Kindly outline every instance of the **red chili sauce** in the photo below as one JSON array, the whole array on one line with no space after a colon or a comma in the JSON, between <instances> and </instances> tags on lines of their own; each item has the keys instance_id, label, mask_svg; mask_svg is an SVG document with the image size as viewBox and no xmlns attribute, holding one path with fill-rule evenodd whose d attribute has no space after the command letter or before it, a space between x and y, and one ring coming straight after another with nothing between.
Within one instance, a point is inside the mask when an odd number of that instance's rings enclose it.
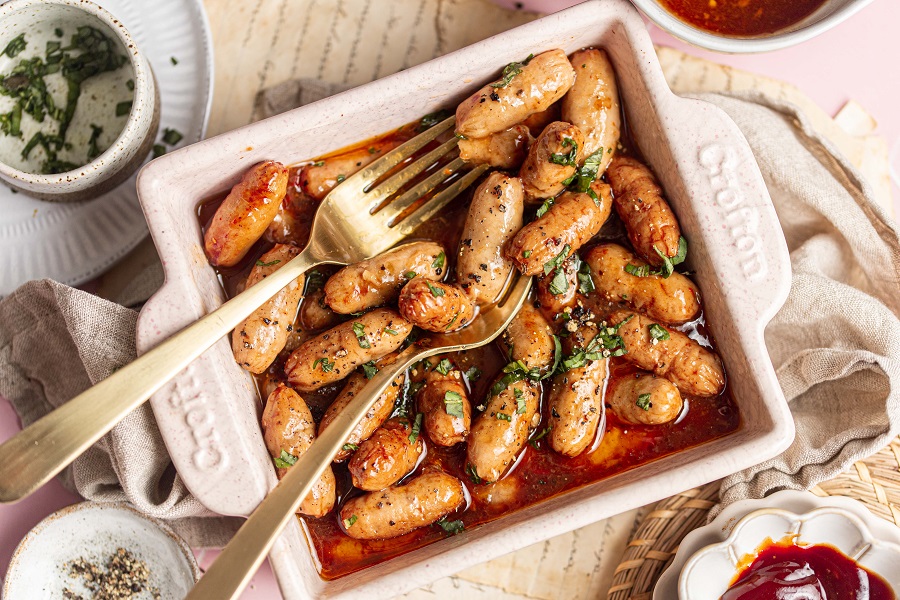
<instances>
[{"instance_id":1,"label":"red chili sauce","mask_svg":"<svg viewBox=\"0 0 900 600\"><path fill-rule=\"evenodd\" d=\"M766 547L738 577L720 599L727 600L897 600L888 584L877 575L870 572L833 547L824 545L800 546L790 543L777 543Z\"/></svg>"},{"instance_id":2,"label":"red chili sauce","mask_svg":"<svg viewBox=\"0 0 900 600\"><path fill-rule=\"evenodd\" d=\"M711 32L728 36L745 37L775 33L803 20L823 4L825 0L660 0L661 5L680 19L698 28Z\"/></svg>"},{"instance_id":3,"label":"red chili sauce","mask_svg":"<svg viewBox=\"0 0 900 600\"><path fill-rule=\"evenodd\" d=\"M636 425L620 421L612 411L607 409L603 437L581 455L570 459L553 451L544 437L545 425L539 426L509 474L491 485L475 484L466 472L466 447L464 443L447 449L430 443L425 457L409 477L414 477L430 465L437 465L447 473L460 479L467 488L469 502L444 520L446 524L460 524L467 531L509 513L734 432L740 425L740 415L729 386L718 397L700 398L684 395L685 406L680 416L671 423L652 426ZM411 551L455 534L436 523L396 538L381 540L357 540L344 534L338 517L340 505L363 492L353 487L346 463L333 463L337 497L334 511L321 518L299 517L316 555L321 577L330 581ZM453 273L457 246L467 214L472 188L411 234L410 239L431 239L448 248L447 269ZM466 378L473 407L481 403L497 375L508 361L494 344L455 354L454 360L464 373L474 366L481 376ZM220 278L228 296L234 295L257 259L273 245L262 239L235 268L219 269ZM303 395L317 423L343 386L343 381ZM285 350L266 372L256 377L263 403L274 383L285 381L284 363L290 351ZM623 226L614 213L592 244L609 240L630 247ZM698 319L676 328L715 349L702 312ZM633 374L637 369L619 357L610 359L609 388ZM200 204L197 217L205 228L223 198L217 198ZM424 375L410 370L395 413L402 408L404 398ZM297 167L292 169L287 194L296 193ZM546 394L542 394L542 423L550 422ZM303 340L316 334L297 325L294 335ZM377 142L370 140L333 154L336 155ZM318 269L326 277L337 271L333 266ZM402 129L376 139L408 134ZM631 146L624 131L622 144Z\"/></svg>"}]
</instances>

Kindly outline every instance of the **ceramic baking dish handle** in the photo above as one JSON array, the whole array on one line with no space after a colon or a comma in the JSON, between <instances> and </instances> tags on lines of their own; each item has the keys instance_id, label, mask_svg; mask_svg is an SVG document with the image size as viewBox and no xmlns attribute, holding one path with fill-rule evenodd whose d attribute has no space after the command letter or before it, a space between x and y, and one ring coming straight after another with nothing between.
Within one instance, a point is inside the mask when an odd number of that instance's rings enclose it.
<instances>
[{"instance_id":1,"label":"ceramic baking dish handle","mask_svg":"<svg viewBox=\"0 0 900 600\"><path fill-rule=\"evenodd\" d=\"M710 264L692 264L690 245L688 252L688 265L697 271L697 278L702 282L715 280L735 315L760 325L759 333L786 300L790 285L790 260L782 229L760 170L749 146L741 131L725 112L710 103L694 99L674 98L679 104L679 131L691 132L680 139L670 139L670 147L680 178L679 182L664 182L667 189L674 183L692 207L690 211L677 211L682 219L690 219L685 228L693 245L702 244L713 251L693 253L706 257Z\"/></svg>"}]
</instances>

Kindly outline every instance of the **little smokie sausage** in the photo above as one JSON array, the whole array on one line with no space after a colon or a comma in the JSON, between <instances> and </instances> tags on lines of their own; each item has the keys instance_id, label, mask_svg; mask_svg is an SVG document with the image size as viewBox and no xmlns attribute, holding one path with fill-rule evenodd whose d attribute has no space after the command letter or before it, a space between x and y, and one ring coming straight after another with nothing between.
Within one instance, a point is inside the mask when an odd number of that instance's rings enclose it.
<instances>
[{"instance_id":1,"label":"little smokie sausage","mask_svg":"<svg viewBox=\"0 0 900 600\"><path fill-rule=\"evenodd\" d=\"M424 386L417 395L418 410L424 414L423 425L431 441L438 445L448 447L465 441L471 427L471 409L467 393L459 370L454 367L444 375L435 369L427 375Z\"/></svg>"},{"instance_id":2,"label":"little smokie sausage","mask_svg":"<svg viewBox=\"0 0 900 600\"><path fill-rule=\"evenodd\" d=\"M367 439L361 443L348 463L348 469L354 486L365 491L375 491L384 489L397 482L413 470L425 450L421 432L414 428L414 423L405 417L396 417L388 420Z\"/></svg>"},{"instance_id":3,"label":"little smokie sausage","mask_svg":"<svg viewBox=\"0 0 900 600\"><path fill-rule=\"evenodd\" d=\"M539 406L539 384L526 380L521 380L510 384L488 398L485 411L475 420L467 442L467 470L481 480L487 482L497 481L508 469L525 445L531 430L538 426L540 421ZM494 385L502 385L501 379Z\"/></svg>"},{"instance_id":4,"label":"little smokie sausage","mask_svg":"<svg viewBox=\"0 0 900 600\"><path fill-rule=\"evenodd\" d=\"M265 442L270 455L281 464L291 464L308 450L315 438L315 425L311 412L302 398L293 390L281 384L268 397L261 421ZM299 513L318 518L325 515L333 508L335 501L335 478L330 465L314 486L298 510ZM279 480L286 474L287 468L276 467Z\"/></svg>"},{"instance_id":5,"label":"little smokie sausage","mask_svg":"<svg viewBox=\"0 0 900 600\"><path fill-rule=\"evenodd\" d=\"M294 321L302 294L304 277L301 275L282 289L235 328L232 334L232 348L236 362L249 371L258 374L266 370L285 346L289 334L292 330ZM279 244L260 258L252 269L246 281L246 288L254 285L286 264L300 252L299 248Z\"/></svg>"},{"instance_id":6,"label":"little smokie sausage","mask_svg":"<svg viewBox=\"0 0 900 600\"><path fill-rule=\"evenodd\" d=\"M577 456L587 449L596 438L599 429L604 419L603 390L608 370L608 359L600 358L595 360L585 359L584 365L574 367L553 377L549 398L550 426L549 441L552 448L558 453L571 457ZM578 337L589 344L596 332L596 328L586 327L587 332Z\"/></svg>"},{"instance_id":7,"label":"little smokie sausage","mask_svg":"<svg viewBox=\"0 0 900 600\"><path fill-rule=\"evenodd\" d=\"M590 265L597 291L613 302L623 302L653 319L668 324L681 324L696 318L701 308L698 289L692 281L680 273L674 272L667 278L660 275L649 274L645 276L638 276L626 270L627 265L632 265L632 271L649 270L647 263L622 246L614 244L602 244L590 249L583 258Z\"/></svg>"},{"instance_id":8,"label":"little smokie sausage","mask_svg":"<svg viewBox=\"0 0 900 600\"><path fill-rule=\"evenodd\" d=\"M302 391L312 391L349 376L355 368L362 364L386 355L399 347L412 330L412 325L391 309L377 309L328 330L305 342L290 355L285 364L285 372L291 385Z\"/></svg>"},{"instance_id":9,"label":"little smokie sausage","mask_svg":"<svg viewBox=\"0 0 900 600\"><path fill-rule=\"evenodd\" d=\"M204 244L207 255L212 265L222 267L234 266L243 258L256 241L260 239L277 213L286 193L288 177L288 170L283 164L273 161L269 161L258 164L247 171L240 182L234 186L217 210L204 236Z\"/></svg>"},{"instance_id":10,"label":"little smokie sausage","mask_svg":"<svg viewBox=\"0 0 900 600\"><path fill-rule=\"evenodd\" d=\"M341 462L351 455L356 447L362 442L368 439L387 419L393 410L397 398L405 380L405 375L401 374L386 389L366 413L362 420L352 430L340 452L335 456L334 461ZM325 412L320 422L318 430L320 435L330 424L363 389L369 381L363 373L357 372L350 376L341 391Z\"/></svg>"},{"instance_id":11,"label":"little smokie sausage","mask_svg":"<svg viewBox=\"0 0 900 600\"><path fill-rule=\"evenodd\" d=\"M570 256L559 268L539 278L536 287L536 297L542 313L548 319L556 319L568 308L576 306L578 287L578 262Z\"/></svg>"},{"instance_id":12,"label":"little smokie sausage","mask_svg":"<svg viewBox=\"0 0 900 600\"><path fill-rule=\"evenodd\" d=\"M521 122L531 115L545 110L562 97L574 82L575 74L564 52L557 49L548 51L533 57L525 64L513 63L504 70L505 76L499 81L486 85L459 105L456 112L456 133L469 138L481 138L507 129Z\"/></svg>"},{"instance_id":13,"label":"little smokie sausage","mask_svg":"<svg viewBox=\"0 0 900 600\"><path fill-rule=\"evenodd\" d=\"M380 140L376 140L369 146L358 148L342 154L329 157L298 168L298 186L301 191L315 200L320 201L338 184L411 137L408 133L407 135L396 135Z\"/></svg>"},{"instance_id":14,"label":"little smokie sausage","mask_svg":"<svg viewBox=\"0 0 900 600\"><path fill-rule=\"evenodd\" d=\"M503 289L513 268L512 263L503 255L503 250L509 240L521 229L523 222L523 193L521 181L517 178L493 171L474 192L462 233L456 267L457 280L465 291L480 304L487 304L495 301Z\"/></svg>"},{"instance_id":15,"label":"little smokie sausage","mask_svg":"<svg viewBox=\"0 0 900 600\"><path fill-rule=\"evenodd\" d=\"M325 303L325 293L323 289L319 289L304 297L300 306L299 317L299 321L304 330L309 331L318 331L336 326L342 322L346 317L335 312Z\"/></svg>"},{"instance_id":16,"label":"little smokie sausage","mask_svg":"<svg viewBox=\"0 0 900 600\"><path fill-rule=\"evenodd\" d=\"M612 326L618 326L617 334L622 338L626 351L624 358L643 369L670 380L685 394L703 397L719 395L725 388L725 375L720 358L713 352L705 348L684 334L676 330L664 327L645 316L625 310L618 310L611 315L609 321Z\"/></svg>"},{"instance_id":17,"label":"little smokie sausage","mask_svg":"<svg viewBox=\"0 0 900 600\"><path fill-rule=\"evenodd\" d=\"M456 478L441 471L427 471L402 485L352 498L345 503L340 512L341 521L346 534L355 539L387 539L403 535L421 527L429 525L461 507L466 500L463 484Z\"/></svg>"},{"instance_id":18,"label":"little smokie sausage","mask_svg":"<svg viewBox=\"0 0 900 600\"><path fill-rule=\"evenodd\" d=\"M600 181L593 181L590 188L597 197L596 201L589 193L569 192L562 194L542 216L523 227L507 246L506 255L524 275L548 274L557 267L569 256L598 233L610 214L612 202L609 186Z\"/></svg>"},{"instance_id":19,"label":"little smokie sausage","mask_svg":"<svg viewBox=\"0 0 900 600\"><path fill-rule=\"evenodd\" d=\"M401 315L412 324L429 331L440 332L453 331L463 327L472 321L476 313L474 301L459 286L430 281L417 277L405 285L399 297L398 304Z\"/></svg>"},{"instance_id":20,"label":"little smokie sausage","mask_svg":"<svg viewBox=\"0 0 900 600\"><path fill-rule=\"evenodd\" d=\"M418 277L432 281L440 280L445 271L446 256L443 249L439 244L432 242L415 242L403 245L370 259L343 268L329 278L324 288L326 304L337 313L348 314L361 312L367 309L393 302L398 296L402 287L413 277Z\"/></svg>"},{"instance_id":21,"label":"little smokie sausage","mask_svg":"<svg viewBox=\"0 0 900 600\"><path fill-rule=\"evenodd\" d=\"M528 370L537 369L542 370L552 365L555 357L555 343L550 325L539 310L535 308L533 302L526 300L520 310L512 320L500 338L505 356L511 361L521 361Z\"/></svg>"},{"instance_id":22,"label":"little smokie sausage","mask_svg":"<svg viewBox=\"0 0 900 600\"><path fill-rule=\"evenodd\" d=\"M460 159L475 164L487 164L496 168L509 169L516 169L520 167L527 155L532 139L528 127L520 124L501 132L495 133L483 138L470 138L460 139L458 143Z\"/></svg>"},{"instance_id":23,"label":"little smokie sausage","mask_svg":"<svg viewBox=\"0 0 900 600\"><path fill-rule=\"evenodd\" d=\"M645 425L657 425L673 421L681 413L683 401L677 387L668 380L646 372L639 372L616 380L610 385L611 389L607 394L606 401L621 420L629 423Z\"/></svg>"},{"instance_id":24,"label":"little smokie sausage","mask_svg":"<svg viewBox=\"0 0 900 600\"><path fill-rule=\"evenodd\" d=\"M567 180L571 178L584 157L583 150L583 134L576 126L563 122L554 122L547 126L531 146L519 173L524 188L526 200L532 203L539 203L543 199L553 198L565 189Z\"/></svg>"},{"instance_id":25,"label":"little smokie sausage","mask_svg":"<svg viewBox=\"0 0 900 600\"><path fill-rule=\"evenodd\" d=\"M587 157L599 152L598 175L605 171L612 157L619 140L621 127L621 120L618 94L614 72L605 51L596 49L586 49L571 54L570 61L576 73L576 81L561 101L562 113L562 120L574 124L584 133L584 155Z\"/></svg>"},{"instance_id":26,"label":"little smokie sausage","mask_svg":"<svg viewBox=\"0 0 900 600\"><path fill-rule=\"evenodd\" d=\"M637 254L654 266L660 266L665 262L659 253L671 258L678 254L681 231L677 220L664 196L662 191L650 169L633 158L626 156L616 155L607 169L607 177L613 190L616 211L627 229L629 239Z\"/></svg>"}]
</instances>

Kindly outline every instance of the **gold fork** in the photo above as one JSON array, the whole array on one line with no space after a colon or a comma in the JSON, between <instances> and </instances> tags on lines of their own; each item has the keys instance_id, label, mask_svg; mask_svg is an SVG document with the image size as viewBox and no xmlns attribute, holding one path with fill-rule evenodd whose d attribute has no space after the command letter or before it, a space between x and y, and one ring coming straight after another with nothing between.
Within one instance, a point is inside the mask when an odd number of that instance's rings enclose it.
<instances>
[{"instance_id":1,"label":"gold fork","mask_svg":"<svg viewBox=\"0 0 900 600\"><path fill-rule=\"evenodd\" d=\"M424 348L411 347L401 355L398 361L376 373L364 388L336 417L289 470L285 476L254 511L188 595L186 600L229 599L237 598L264 559L279 534L293 516L305 497L341 448L354 428L397 375L424 358L444 353L469 349L484 345L494 340L508 325L525 301L531 286L531 277L521 277L517 272L506 293L499 303L479 315L469 326L456 332L431 336L429 346Z\"/></svg>"},{"instance_id":2,"label":"gold fork","mask_svg":"<svg viewBox=\"0 0 900 600\"><path fill-rule=\"evenodd\" d=\"M0 445L0 503L14 502L30 494L54 476L203 352L224 336L281 289L306 271L321 264L348 264L369 258L390 248L427 220L479 177L488 167L480 165L465 173L417 207L416 202L462 168L465 163L457 156L375 213L371 212L456 148L457 138L451 139L390 176L382 183L377 182L455 124L452 116L404 143L345 180L325 197L317 211L307 246L301 253L274 273L225 303L216 310L175 334L142 356L40 419ZM368 201L368 211L360 202Z\"/></svg>"}]
</instances>

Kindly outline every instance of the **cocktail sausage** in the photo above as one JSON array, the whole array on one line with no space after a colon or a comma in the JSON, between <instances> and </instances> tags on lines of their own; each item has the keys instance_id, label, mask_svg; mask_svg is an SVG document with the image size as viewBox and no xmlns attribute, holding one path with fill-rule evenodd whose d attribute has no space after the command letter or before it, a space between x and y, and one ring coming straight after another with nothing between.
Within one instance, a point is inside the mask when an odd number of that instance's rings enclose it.
<instances>
[{"instance_id":1,"label":"cocktail sausage","mask_svg":"<svg viewBox=\"0 0 900 600\"><path fill-rule=\"evenodd\" d=\"M577 168L584 158L583 147L583 134L576 126L564 122L554 122L547 126L531 146L519 173L524 187L526 201L539 204L543 199L553 198L565 189L567 181L574 175Z\"/></svg>"},{"instance_id":2,"label":"cocktail sausage","mask_svg":"<svg viewBox=\"0 0 900 600\"><path fill-rule=\"evenodd\" d=\"M368 491L382 490L397 482L413 470L425 450L421 432L413 427L414 423L405 417L396 417L386 421L366 440L361 442L348 463L348 469L355 487Z\"/></svg>"},{"instance_id":3,"label":"cocktail sausage","mask_svg":"<svg viewBox=\"0 0 900 600\"><path fill-rule=\"evenodd\" d=\"M605 51L597 49L586 49L574 53L569 57L576 74L575 82L561 101L562 120L574 124L584 133L584 156L588 157L602 150L602 154L598 154L598 174L602 174L606 169L613 155L620 137L621 121L619 101L615 75Z\"/></svg>"},{"instance_id":4,"label":"cocktail sausage","mask_svg":"<svg viewBox=\"0 0 900 600\"><path fill-rule=\"evenodd\" d=\"M412 324L427 330L441 333L460 329L472 321L476 313L474 302L460 286L429 281L423 278L415 278L404 286L399 298L398 304L401 315Z\"/></svg>"},{"instance_id":5,"label":"cocktail sausage","mask_svg":"<svg viewBox=\"0 0 900 600\"><path fill-rule=\"evenodd\" d=\"M667 423L679 416L683 406L683 401L677 387L668 380L646 372L640 372L616 380L611 383L606 399L612 409L621 420L632 424L653 425Z\"/></svg>"}]
</instances>

